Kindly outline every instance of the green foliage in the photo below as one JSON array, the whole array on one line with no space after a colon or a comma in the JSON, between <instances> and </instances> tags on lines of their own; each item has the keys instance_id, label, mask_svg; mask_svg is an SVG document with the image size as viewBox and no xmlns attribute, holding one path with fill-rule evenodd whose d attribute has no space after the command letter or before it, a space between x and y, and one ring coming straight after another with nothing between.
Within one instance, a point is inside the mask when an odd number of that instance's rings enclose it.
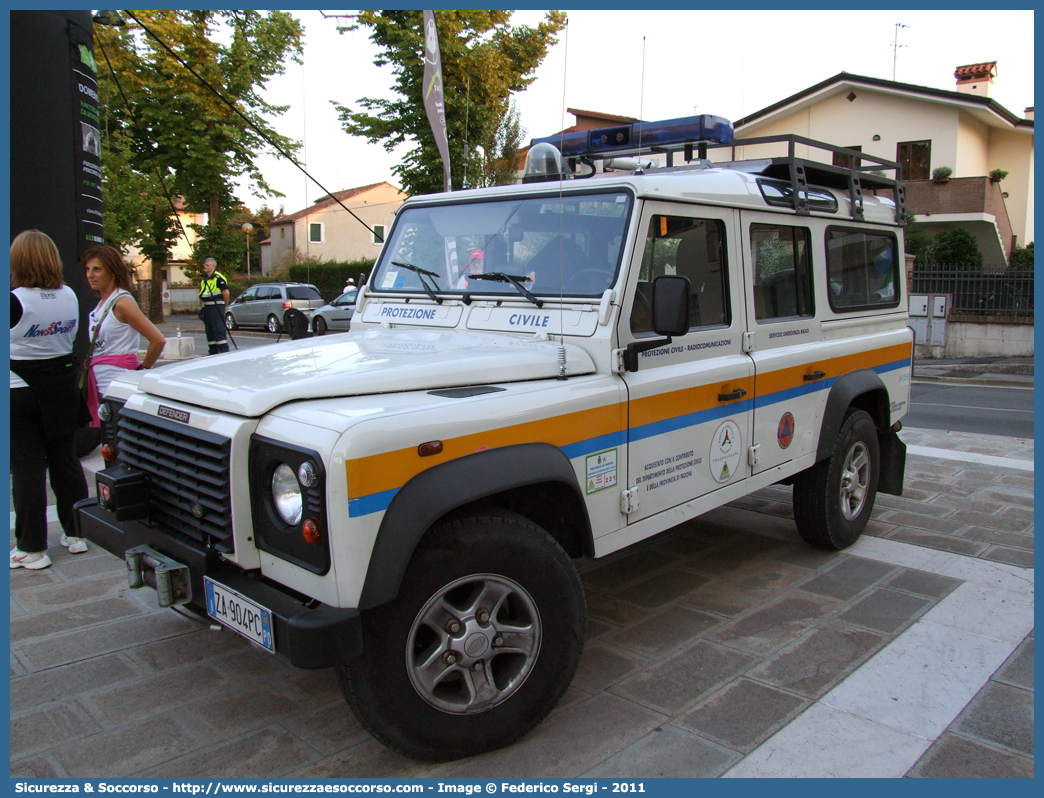
<instances>
[{"instance_id":1,"label":"green foliage","mask_svg":"<svg viewBox=\"0 0 1044 798\"><path fill-rule=\"evenodd\" d=\"M224 244L236 213L246 211L234 194L237 181L247 179L255 196L281 196L266 183L255 161L271 147L128 16L126 28L95 27L103 135L103 178L106 240L124 252L134 244L163 264L176 237L169 234L172 225L181 234L160 184L162 179L172 197L183 197L190 211L208 213L207 245L232 252L238 243L239 260L245 262L243 234ZM209 83L231 101L285 150L294 151L298 144L276 133L268 121L287 109L266 103L261 93L270 78L283 72L286 59L300 59L302 30L299 22L286 12L226 11L131 11ZM170 223L159 221L156 214L165 214ZM106 56L120 84L113 79Z\"/></svg>"},{"instance_id":2,"label":"green foliage","mask_svg":"<svg viewBox=\"0 0 1044 798\"><path fill-rule=\"evenodd\" d=\"M917 256L916 263L920 264L925 261L925 254L930 242L930 237L918 221L913 213L906 211L905 216L906 226L904 234L904 247L906 253Z\"/></svg>"},{"instance_id":3,"label":"green foliage","mask_svg":"<svg viewBox=\"0 0 1044 798\"><path fill-rule=\"evenodd\" d=\"M514 184L517 180L516 174L521 167L520 158L527 129L521 125L520 114L513 100L509 104L507 111L498 124L492 141L481 147L482 161L482 168L478 178L473 184L477 187L482 187Z\"/></svg>"},{"instance_id":4,"label":"green foliage","mask_svg":"<svg viewBox=\"0 0 1044 798\"><path fill-rule=\"evenodd\" d=\"M438 10L434 12L439 35L451 166L451 183L456 189L462 186L464 170L465 114L470 142L480 145L470 150L467 174L488 179L482 154L490 152L494 163L506 154L498 145L498 127L510 115L510 95L527 87L535 78L535 71L565 25L565 13L551 10L537 27L509 25L511 11L493 10ZM367 138L371 143L381 142L389 152L408 140L416 146L392 170L406 193L421 194L443 191L443 170L440 156L424 110L422 98L423 61L422 11L416 10L361 11L357 24L343 30L370 29L370 38L380 49L374 64L392 67L394 99L362 98L357 102L365 111L337 105L346 132ZM502 138L505 142L513 136L507 128ZM503 174L495 168L492 175Z\"/></svg>"},{"instance_id":5,"label":"green foliage","mask_svg":"<svg viewBox=\"0 0 1044 798\"><path fill-rule=\"evenodd\" d=\"M1034 243L1032 242L1025 247L1017 247L1011 257L1010 267L1012 270L1027 271L1033 271L1034 263Z\"/></svg>"},{"instance_id":6,"label":"green foliage","mask_svg":"<svg viewBox=\"0 0 1044 798\"><path fill-rule=\"evenodd\" d=\"M946 166L940 166L933 170L932 175L933 179L941 181L948 179L953 173L951 168Z\"/></svg>"},{"instance_id":7,"label":"green foliage","mask_svg":"<svg viewBox=\"0 0 1044 798\"><path fill-rule=\"evenodd\" d=\"M973 235L967 230L963 228L955 228L939 233L931 238L925 254L925 259L928 264L937 267L973 265L982 267L983 256Z\"/></svg>"},{"instance_id":8,"label":"green foliage","mask_svg":"<svg viewBox=\"0 0 1044 798\"><path fill-rule=\"evenodd\" d=\"M989 172L989 177L991 182L995 182L999 183L1008 176L1009 172L998 168L993 170Z\"/></svg>"},{"instance_id":9,"label":"green foliage","mask_svg":"<svg viewBox=\"0 0 1044 798\"><path fill-rule=\"evenodd\" d=\"M256 214L244 206L239 206L222 215L221 223L217 226L190 225L197 235L192 258L186 270L194 279L199 279L202 272L202 264L206 257L216 257L220 271L228 278L237 273L247 274L246 261L247 236L242 229L243 223L251 223L254 228L249 237L250 249L250 272L252 276L261 276L260 242L269 236L269 226L276 213L265 205Z\"/></svg>"},{"instance_id":10,"label":"green foliage","mask_svg":"<svg viewBox=\"0 0 1044 798\"><path fill-rule=\"evenodd\" d=\"M362 259L354 261L331 261L321 262L314 260L297 262L290 266L287 281L310 283L316 286L323 298L330 301L342 292L348 278L354 279L357 286L364 283L374 265L374 259Z\"/></svg>"}]
</instances>

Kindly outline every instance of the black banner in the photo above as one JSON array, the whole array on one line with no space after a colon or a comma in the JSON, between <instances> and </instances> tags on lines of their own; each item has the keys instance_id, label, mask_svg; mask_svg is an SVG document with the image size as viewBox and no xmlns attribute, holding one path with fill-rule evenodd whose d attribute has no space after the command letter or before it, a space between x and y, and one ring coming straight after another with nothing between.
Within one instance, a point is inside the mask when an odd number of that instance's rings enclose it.
<instances>
[{"instance_id":1,"label":"black banner","mask_svg":"<svg viewBox=\"0 0 1044 798\"><path fill-rule=\"evenodd\" d=\"M92 245L104 243L102 217L101 128L99 112L97 69L91 42L80 26L70 26L70 50L75 152L76 178L77 249L79 254Z\"/></svg>"}]
</instances>

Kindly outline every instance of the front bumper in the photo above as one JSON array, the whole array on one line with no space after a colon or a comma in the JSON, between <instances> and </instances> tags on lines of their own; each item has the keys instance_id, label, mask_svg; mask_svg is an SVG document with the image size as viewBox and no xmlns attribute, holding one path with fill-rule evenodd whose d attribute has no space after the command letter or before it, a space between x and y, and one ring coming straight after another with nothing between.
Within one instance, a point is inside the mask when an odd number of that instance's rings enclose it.
<instances>
[{"instance_id":1,"label":"front bumper","mask_svg":"<svg viewBox=\"0 0 1044 798\"><path fill-rule=\"evenodd\" d=\"M307 603L263 579L259 572L248 572L223 562L216 553L196 544L165 535L138 521L116 521L111 513L99 507L95 498L88 498L75 504L76 535L81 536L122 559L127 550L145 545L189 568L193 598L191 605L206 615L204 576L208 576L272 611L276 652L287 657L292 665L306 669L327 668L357 656L362 652L361 618L358 610L337 608L311 602Z\"/></svg>"}]
</instances>

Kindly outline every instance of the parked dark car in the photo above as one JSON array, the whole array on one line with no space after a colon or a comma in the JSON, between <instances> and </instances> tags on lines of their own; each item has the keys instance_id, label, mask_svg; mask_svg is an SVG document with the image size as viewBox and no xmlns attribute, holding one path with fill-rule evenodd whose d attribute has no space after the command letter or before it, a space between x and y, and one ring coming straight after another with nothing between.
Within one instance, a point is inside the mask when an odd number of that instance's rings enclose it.
<instances>
[{"instance_id":1,"label":"parked dark car","mask_svg":"<svg viewBox=\"0 0 1044 798\"><path fill-rule=\"evenodd\" d=\"M299 283L267 283L251 286L227 306L225 317L226 327L232 331L242 327L261 327L273 333L281 332L284 311L292 307L298 309L310 319L314 311L324 305L324 301L315 285Z\"/></svg>"},{"instance_id":2,"label":"parked dark car","mask_svg":"<svg viewBox=\"0 0 1044 798\"><path fill-rule=\"evenodd\" d=\"M350 288L332 301L315 311L312 316L311 329L315 335L324 335L328 331L348 331L350 327L350 322L356 308L357 288Z\"/></svg>"}]
</instances>

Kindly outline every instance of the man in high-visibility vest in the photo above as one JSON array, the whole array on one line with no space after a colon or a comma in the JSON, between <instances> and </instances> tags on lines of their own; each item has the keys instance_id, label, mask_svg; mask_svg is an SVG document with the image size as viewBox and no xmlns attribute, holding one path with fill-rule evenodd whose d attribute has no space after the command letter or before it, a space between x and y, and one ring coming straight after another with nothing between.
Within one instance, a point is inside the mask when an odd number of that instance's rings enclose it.
<instances>
[{"instance_id":1,"label":"man in high-visibility vest","mask_svg":"<svg viewBox=\"0 0 1044 798\"><path fill-rule=\"evenodd\" d=\"M228 353L229 349L224 319L225 310L229 297L228 284L223 275L217 271L217 261L209 256L203 263L204 274L201 284L199 298L202 304L202 316L205 326L209 354Z\"/></svg>"}]
</instances>

